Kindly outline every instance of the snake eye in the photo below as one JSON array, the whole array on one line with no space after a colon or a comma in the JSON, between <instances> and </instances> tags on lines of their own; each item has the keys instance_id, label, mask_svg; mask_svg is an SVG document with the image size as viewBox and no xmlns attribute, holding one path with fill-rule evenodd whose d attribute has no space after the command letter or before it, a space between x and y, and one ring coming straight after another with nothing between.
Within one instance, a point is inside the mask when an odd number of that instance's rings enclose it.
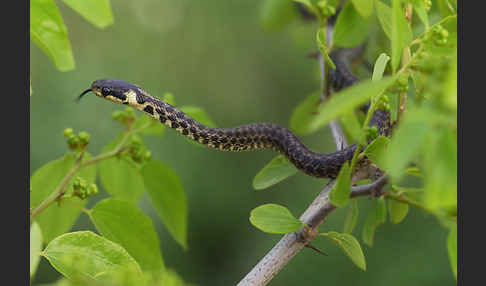
<instances>
[{"instance_id":1,"label":"snake eye","mask_svg":"<svg viewBox=\"0 0 486 286\"><path fill-rule=\"evenodd\" d=\"M109 88L105 87L103 87L101 91L103 96L106 96L110 94L111 90Z\"/></svg>"}]
</instances>

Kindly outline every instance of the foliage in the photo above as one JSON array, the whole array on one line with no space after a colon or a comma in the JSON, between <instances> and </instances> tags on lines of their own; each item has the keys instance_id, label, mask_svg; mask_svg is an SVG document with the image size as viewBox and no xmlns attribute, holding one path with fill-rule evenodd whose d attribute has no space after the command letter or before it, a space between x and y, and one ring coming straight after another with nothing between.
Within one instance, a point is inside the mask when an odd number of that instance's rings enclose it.
<instances>
[{"instance_id":1,"label":"foliage","mask_svg":"<svg viewBox=\"0 0 486 286\"><path fill-rule=\"evenodd\" d=\"M437 218L450 232L443 244L447 249L453 273L457 277L457 142L457 79L456 7L453 1L435 1L433 5L427 0L381 0L345 1L306 0L292 1L264 0L262 4L260 18L265 29L273 31L282 30L299 19L297 5L301 5L319 21L315 36L316 47L326 58L326 68L336 68L328 55L335 49L353 47L367 41L386 41L386 52L373 51L375 60L373 74L354 86L336 93L322 103L319 89L301 100L290 117L289 127L297 134L313 135L334 120L341 122L347 132L349 142L357 142L358 148L352 161L344 165L328 198L337 208L348 207L342 233L331 231L320 234L337 244L358 268L366 271L366 261L359 242L352 234L358 222L359 206L357 199L351 200L352 176L357 160L365 157L383 170L390 178L388 190L375 199L362 227L361 241L371 247L378 227L386 223L389 215L391 223L398 224L406 218L410 207L415 207ZM63 132L68 147L65 155L47 163L34 172L30 179L31 193L30 275L33 280L40 257L47 259L52 267L68 279L59 280L58 285L187 285L175 272L166 268L158 236L151 220L137 205L142 195L147 194L159 217L175 241L184 249L188 249L188 208L184 184L177 173L163 162L152 158L152 152L143 141L146 136L165 136L165 126L145 116L136 116L131 108L113 113L113 119L121 124L123 131L95 156L88 152L90 137L86 132L75 133L69 127ZM31 5L30 34L32 39L53 61L60 71L73 70L75 63L66 27L54 0L32 0ZM268 233L285 234L308 228L285 207L277 204L265 204L252 209L249 220L256 228ZM268 188L299 172L281 155L274 158L254 176L253 187L258 190ZM99 29L114 24L109 1L87 1L63 0L66 4ZM376 109L390 110L396 120L391 138L377 136L376 129L369 128L370 117ZM207 126L216 126L202 108L193 105L179 107L189 115ZM75 221L82 213L88 215L99 235L89 231L70 231ZM97 177L108 197L87 210L88 201L98 194ZM328 19L335 14L339 7L343 8L337 17L332 40L327 38ZM371 103L368 112L360 117L358 107L367 102ZM410 186L404 184L406 178L416 176L419 184ZM172 94L165 94L164 99L174 104ZM377 31L376 39L367 37L372 31ZM414 12L420 21L410 21Z\"/></svg>"}]
</instances>

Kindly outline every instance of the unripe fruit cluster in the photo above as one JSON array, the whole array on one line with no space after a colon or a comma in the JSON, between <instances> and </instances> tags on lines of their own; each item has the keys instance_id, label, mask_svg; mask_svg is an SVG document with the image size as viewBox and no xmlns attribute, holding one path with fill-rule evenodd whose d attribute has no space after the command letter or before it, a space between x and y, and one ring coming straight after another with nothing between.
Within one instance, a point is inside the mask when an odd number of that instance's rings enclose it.
<instances>
[{"instance_id":1,"label":"unripe fruit cluster","mask_svg":"<svg viewBox=\"0 0 486 286\"><path fill-rule=\"evenodd\" d=\"M134 136L130 138L130 141L128 145L129 147L126 153L134 162L138 163L142 163L147 161L151 159L152 154L150 150L148 150L141 140L137 137Z\"/></svg>"},{"instance_id":2,"label":"unripe fruit cluster","mask_svg":"<svg viewBox=\"0 0 486 286\"><path fill-rule=\"evenodd\" d=\"M330 5L327 0L322 0L317 3L317 5L318 9L323 17L325 18L329 18L330 17L336 13L336 9L334 6Z\"/></svg>"},{"instance_id":3,"label":"unripe fruit cluster","mask_svg":"<svg viewBox=\"0 0 486 286\"><path fill-rule=\"evenodd\" d=\"M66 139L69 149L76 151L79 151L85 148L89 143L90 139L90 135L86 132L82 131L77 134L79 135L75 135L73 129L71 128L67 128L63 131L63 135Z\"/></svg>"},{"instance_id":4,"label":"unripe fruit cluster","mask_svg":"<svg viewBox=\"0 0 486 286\"><path fill-rule=\"evenodd\" d=\"M80 177L76 177L73 182L73 191L72 196L75 196L80 198L81 199L85 199L89 197L98 193L98 189L96 185L97 184L90 184L84 179Z\"/></svg>"}]
</instances>

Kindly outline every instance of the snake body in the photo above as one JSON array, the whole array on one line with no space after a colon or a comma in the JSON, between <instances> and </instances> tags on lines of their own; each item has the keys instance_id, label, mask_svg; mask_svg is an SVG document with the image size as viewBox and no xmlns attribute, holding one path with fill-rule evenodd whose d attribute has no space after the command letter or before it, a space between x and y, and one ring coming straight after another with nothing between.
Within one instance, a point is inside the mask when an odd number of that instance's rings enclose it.
<instances>
[{"instance_id":1,"label":"snake body","mask_svg":"<svg viewBox=\"0 0 486 286\"><path fill-rule=\"evenodd\" d=\"M91 88L82 93L80 97L91 91L96 95L111 101L131 106L143 112L185 136L208 147L223 151L248 151L260 149L273 149L284 155L294 166L308 175L320 178L336 178L341 167L345 162L351 160L356 149L356 143L344 149L330 154L322 154L311 151L288 129L279 125L271 123L253 123L231 128L212 128L201 124L173 106L151 95L139 86L124 81L111 79L93 81ZM333 60L338 68L330 73L332 87L337 90L347 87L359 81L349 70L347 63L338 56L334 56ZM380 134L385 134L389 128L389 114L381 110L376 110L369 124L377 126Z\"/></svg>"}]
</instances>

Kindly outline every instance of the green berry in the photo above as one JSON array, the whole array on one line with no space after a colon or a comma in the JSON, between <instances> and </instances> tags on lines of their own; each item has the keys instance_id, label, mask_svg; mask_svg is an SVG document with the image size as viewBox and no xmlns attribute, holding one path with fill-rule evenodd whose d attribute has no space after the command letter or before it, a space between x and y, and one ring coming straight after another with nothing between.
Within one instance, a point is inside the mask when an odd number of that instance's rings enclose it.
<instances>
[{"instance_id":1,"label":"green berry","mask_svg":"<svg viewBox=\"0 0 486 286\"><path fill-rule=\"evenodd\" d=\"M143 156L145 161L147 161L151 159L152 155L151 151L147 150L148 151L145 151Z\"/></svg>"},{"instance_id":2,"label":"green berry","mask_svg":"<svg viewBox=\"0 0 486 286\"><path fill-rule=\"evenodd\" d=\"M96 184L91 184L88 188L88 194L90 195L94 195L98 193L98 189Z\"/></svg>"},{"instance_id":3,"label":"green berry","mask_svg":"<svg viewBox=\"0 0 486 286\"><path fill-rule=\"evenodd\" d=\"M79 145L80 141L78 137L79 136L72 135L68 137L67 141L69 148L73 150L76 149Z\"/></svg>"},{"instance_id":4,"label":"green berry","mask_svg":"<svg viewBox=\"0 0 486 286\"><path fill-rule=\"evenodd\" d=\"M83 132L79 132L78 136L81 143L84 144L88 144L90 139L90 135L86 132L82 131Z\"/></svg>"},{"instance_id":5,"label":"green berry","mask_svg":"<svg viewBox=\"0 0 486 286\"><path fill-rule=\"evenodd\" d=\"M65 130L64 128L63 135L63 136L68 137L72 136L73 134L73 129L71 128L66 128Z\"/></svg>"}]
</instances>

